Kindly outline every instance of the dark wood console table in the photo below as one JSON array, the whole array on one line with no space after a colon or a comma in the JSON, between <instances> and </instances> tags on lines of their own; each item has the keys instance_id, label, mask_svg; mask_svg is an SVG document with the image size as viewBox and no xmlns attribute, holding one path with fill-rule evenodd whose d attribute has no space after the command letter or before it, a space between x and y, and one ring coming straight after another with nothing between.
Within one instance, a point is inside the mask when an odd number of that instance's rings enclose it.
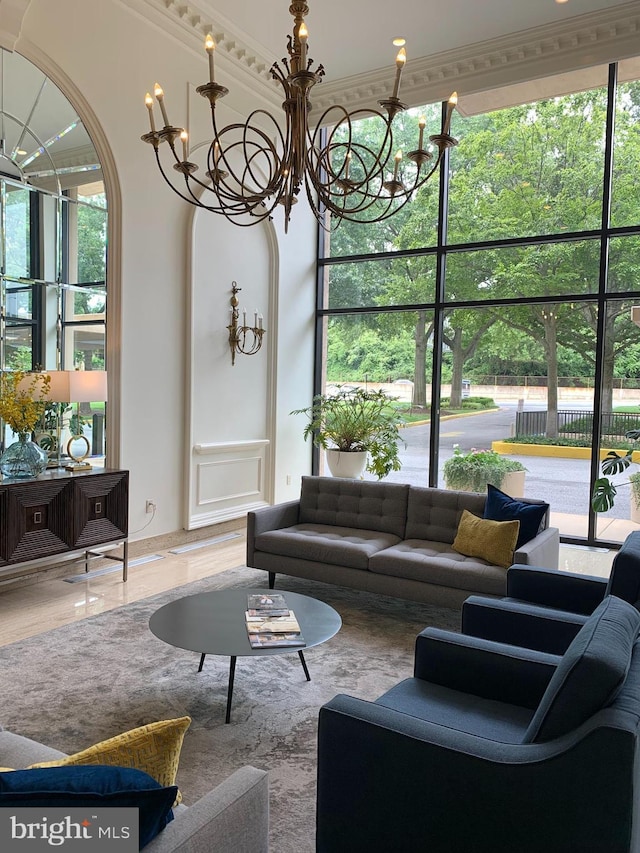
<instances>
[{"instance_id":1,"label":"dark wood console table","mask_svg":"<svg viewBox=\"0 0 640 853\"><path fill-rule=\"evenodd\" d=\"M0 578L3 569L52 557L84 551L86 570L90 556L117 560L123 564L123 581L127 581L128 561L128 513L129 471L102 469L73 473L54 468L31 480L0 479ZM93 546L123 543L123 558L91 552Z\"/></svg>"}]
</instances>

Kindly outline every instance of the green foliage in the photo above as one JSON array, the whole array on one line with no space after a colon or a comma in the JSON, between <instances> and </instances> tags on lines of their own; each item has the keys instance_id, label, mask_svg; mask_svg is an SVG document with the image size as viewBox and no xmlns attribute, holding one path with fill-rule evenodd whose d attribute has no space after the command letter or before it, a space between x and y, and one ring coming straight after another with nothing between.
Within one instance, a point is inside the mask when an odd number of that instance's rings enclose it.
<instances>
[{"instance_id":1,"label":"green foliage","mask_svg":"<svg viewBox=\"0 0 640 853\"><path fill-rule=\"evenodd\" d=\"M632 484L632 490L635 496L637 483L631 479L634 475L637 480L638 474L631 474L627 483L619 484L614 484L609 478L625 471L633 464L633 449L628 449L623 456L611 450L601 462L602 477L595 481L591 499L592 508L596 512L606 512L614 506L617 489L620 485L627 485ZM627 431L626 436L636 442L640 437L640 429Z\"/></svg>"},{"instance_id":2,"label":"green foliage","mask_svg":"<svg viewBox=\"0 0 640 853\"><path fill-rule=\"evenodd\" d=\"M490 397L478 396L471 396L462 399L460 409L465 410L481 410L495 408L496 406L494 399ZM450 408L450 398L444 396L441 400L441 406L444 408Z\"/></svg>"},{"instance_id":3,"label":"green foliage","mask_svg":"<svg viewBox=\"0 0 640 853\"><path fill-rule=\"evenodd\" d=\"M360 334L333 334L339 327L345 324L342 317L332 320L327 350L326 377L329 382L361 381L366 379L371 382L383 382L413 375L413 356L415 344L407 330L400 329L395 336L384 334L382 328L367 328L359 330Z\"/></svg>"},{"instance_id":4,"label":"green foliage","mask_svg":"<svg viewBox=\"0 0 640 853\"><path fill-rule=\"evenodd\" d=\"M591 440L584 438L569 438L562 436L552 438L541 436L523 436L509 437L501 439L504 443L512 443L530 445L537 445L588 448L591 448ZM630 449L629 441L608 439L607 444L608 448L626 450Z\"/></svg>"},{"instance_id":5,"label":"green foliage","mask_svg":"<svg viewBox=\"0 0 640 853\"><path fill-rule=\"evenodd\" d=\"M472 449L467 453L462 453L458 445L454 445L454 455L445 461L443 468L444 479L448 488L484 493L488 483L500 489L506 473L527 470L520 462L501 455L494 451L485 449L478 450Z\"/></svg>"},{"instance_id":6,"label":"green foliage","mask_svg":"<svg viewBox=\"0 0 640 853\"><path fill-rule=\"evenodd\" d=\"M335 449L345 452L368 452L367 470L381 479L393 470L398 471L401 467L398 445L402 440L399 431L402 420L391 399L383 391L369 391L362 388L348 389L340 387L334 395L316 395L310 407L292 411L291 415L304 414L309 420L303 432L305 440L311 437L315 445L327 449Z\"/></svg>"}]
</instances>

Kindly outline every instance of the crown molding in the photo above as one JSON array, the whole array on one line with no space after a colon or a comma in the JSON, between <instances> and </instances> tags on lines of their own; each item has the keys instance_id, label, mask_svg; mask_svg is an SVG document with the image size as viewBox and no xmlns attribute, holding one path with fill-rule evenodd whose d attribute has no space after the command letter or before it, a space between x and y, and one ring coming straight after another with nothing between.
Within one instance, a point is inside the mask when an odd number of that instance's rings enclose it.
<instances>
[{"instance_id":1,"label":"crown molding","mask_svg":"<svg viewBox=\"0 0 640 853\"><path fill-rule=\"evenodd\" d=\"M422 58L409 60L403 74L400 98L411 107L446 100L455 89L461 96L636 56L640 53L640 0L634 0L615 7L567 19L563 22L530 29ZM215 20L203 4L181 0L127 0L126 5L171 34L189 48L201 52L204 38L210 31L216 41L216 61L228 75L273 109L281 107L281 92L268 72L276 56L265 56L259 45L217 12ZM349 110L376 108L377 101L388 96L393 82L394 69L390 66L317 86L313 91L313 114L317 117L337 102Z\"/></svg>"},{"instance_id":2,"label":"crown molding","mask_svg":"<svg viewBox=\"0 0 640 853\"><path fill-rule=\"evenodd\" d=\"M0 47L4 48L10 51L14 50L15 44L20 36L23 19L32 0L0 0Z\"/></svg>"},{"instance_id":3,"label":"crown molding","mask_svg":"<svg viewBox=\"0 0 640 853\"><path fill-rule=\"evenodd\" d=\"M120 0L128 11L134 11L176 39L183 45L202 58L203 66L203 84L207 69L204 41L207 34L211 33L216 43L215 59L217 68L222 70L225 77L240 85L254 97L258 96L268 108L281 107L282 91L270 74L270 69L277 57L263 54L261 46L217 12L214 20L210 9L196 2L182 2L174 0Z\"/></svg>"},{"instance_id":4,"label":"crown molding","mask_svg":"<svg viewBox=\"0 0 640 853\"><path fill-rule=\"evenodd\" d=\"M613 8L575 17L562 23L535 28L427 57L409 61L403 74L400 92L402 101L411 107L446 100L455 89L461 95L470 94L640 55L640 2L634 1ZM388 97L393 80L393 68L387 68L333 82L313 92L314 109L317 115L339 100L349 110L374 107L379 99Z\"/></svg>"}]
</instances>

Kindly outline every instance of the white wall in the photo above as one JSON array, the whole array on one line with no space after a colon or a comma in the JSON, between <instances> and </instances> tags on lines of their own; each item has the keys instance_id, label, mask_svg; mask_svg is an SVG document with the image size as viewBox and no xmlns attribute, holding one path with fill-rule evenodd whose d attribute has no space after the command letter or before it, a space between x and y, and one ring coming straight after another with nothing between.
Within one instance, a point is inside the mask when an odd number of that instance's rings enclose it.
<instances>
[{"instance_id":1,"label":"white wall","mask_svg":"<svg viewBox=\"0 0 640 853\"><path fill-rule=\"evenodd\" d=\"M195 220L191 209L164 184L155 165L152 148L139 140L149 128L143 98L156 79L164 86L170 122L185 125L189 98L187 82L198 85L207 78L206 54L197 44L187 47L116 0L31 0L15 49L47 71L63 90L65 76L91 108L113 155L121 196L121 271L112 270L114 280L121 279L121 336L118 345L121 369L119 466L130 470L130 527L133 539L175 531L185 526L186 460L189 443L199 435L210 441L249 438L260 431L272 437L272 496L279 501L296 493L300 475L310 468L310 449L301 439L301 427L287 412L308 403L312 392L315 222L300 203L288 235L283 235L277 224L271 250L265 251L263 230L230 227L222 218L202 211ZM248 299L262 295L268 253L277 257L277 316L268 320L278 330L271 362L263 352L231 368L224 337L228 311L220 309L230 297L230 277L237 279ZM202 284L207 280L204 270L210 266L211 301L193 329L200 357L195 385L189 375L191 336L189 312L191 280L190 247L195 234L194 264ZM153 524L145 528L145 499L154 498L158 509ZM225 248L224 264L208 247L208 234L212 245ZM194 431L189 420L189 388L193 388ZM202 101L203 117L191 118L199 129L209 106ZM227 102L233 107L233 80L223 80L232 90ZM112 315L108 320L112 331L118 324ZM224 76L224 63L218 63L219 78ZM251 407L235 403L251 399ZM267 369L269 394L264 390ZM109 214L119 215L113 204Z\"/></svg>"}]
</instances>

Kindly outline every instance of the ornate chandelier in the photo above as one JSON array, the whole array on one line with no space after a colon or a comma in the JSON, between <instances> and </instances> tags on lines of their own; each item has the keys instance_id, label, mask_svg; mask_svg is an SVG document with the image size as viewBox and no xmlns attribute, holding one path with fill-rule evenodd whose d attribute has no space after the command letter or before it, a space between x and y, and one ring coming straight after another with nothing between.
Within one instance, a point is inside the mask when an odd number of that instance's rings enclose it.
<instances>
[{"instance_id":1,"label":"ornate chandelier","mask_svg":"<svg viewBox=\"0 0 640 853\"><path fill-rule=\"evenodd\" d=\"M262 109L255 110L244 123L234 123L220 129L216 120L216 104L229 90L215 81L214 64L215 42L209 34L204 44L209 60L209 81L195 90L210 102L213 137L208 149L205 179L195 176L199 166L189 160L188 131L169 122L162 88L156 83L154 91L165 125L156 130L151 94L145 96L151 129L141 139L152 145L160 172L171 188L187 202L219 214L241 226L253 225L271 216L278 204L284 208L285 232L293 209L303 188L315 217L324 226L324 211L328 211L335 221L379 222L395 214L436 171L446 150L458 143L449 133L451 114L458 100L455 92L448 101L441 133L429 136L430 143L424 144L425 118L418 121L418 147L405 155L411 166L402 168L402 151L396 151L392 126L395 116L408 108L398 98L400 79L407 56L403 47L397 55L395 79L391 97L378 102L381 109L348 111L341 105L332 105L311 127L309 117L312 108L309 97L313 86L322 81L325 69L307 56L308 32L304 18L310 12L306 0L291 0L290 11L294 19L293 34L287 38L287 56L272 65L270 73L284 91L283 113L278 119ZM380 143L375 149L356 139L353 126L356 120L373 117L380 122ZM173 170L183 176L184 183L165 169L160 154L164 142L171 153Z\"/></svg>"}]
</instances>

